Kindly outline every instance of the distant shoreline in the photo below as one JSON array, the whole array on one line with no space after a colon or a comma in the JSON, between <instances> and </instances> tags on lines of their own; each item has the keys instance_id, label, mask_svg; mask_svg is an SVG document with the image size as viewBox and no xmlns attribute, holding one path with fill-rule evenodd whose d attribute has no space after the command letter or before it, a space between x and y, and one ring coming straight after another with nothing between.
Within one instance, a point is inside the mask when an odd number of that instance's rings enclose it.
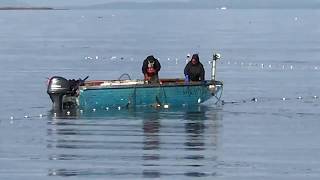
<instances>
[{"instance_id":1,"label":"distant shoreline","mask_svg":"<svg viewBox=\"0 0 320 180\"><path fill-rule=\"evenodd\" d=\"M0 7L0 10L68 10L66 9L62 9L62 8L60 9L48 7Z\"/></svg>"}]
</instances>

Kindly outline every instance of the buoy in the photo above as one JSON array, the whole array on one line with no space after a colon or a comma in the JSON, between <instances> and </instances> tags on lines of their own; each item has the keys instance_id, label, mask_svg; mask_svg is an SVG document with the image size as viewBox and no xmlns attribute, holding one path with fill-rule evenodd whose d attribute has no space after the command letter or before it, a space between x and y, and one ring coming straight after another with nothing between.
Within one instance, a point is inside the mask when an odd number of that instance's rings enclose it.
<instances>
[{"instance_id":1,"label":"buoy","mask_svg":"<svg viewBox=\"0 0 320 180\"><path fill-rule=\"evenodd\" d=\"M257 102L258 100L258 99L254 97L254 98L251 99L251 101Z\"/></svg>"},{"instance_id":2,"label":"buoy","mask_svg":"<svg viewBox=\"0 0 320 180\"><path fill-rule=\"evenodd\" d=\"M56 170L55 172L54 170L52 173L53 176L56 176L57 174Z\"/></svg>"},{"instance_id":3,"label":"buoy","mask_svg":"<svg viewBox=\"0 0 320 180\"><path fill-rule=\"evenodd\" d=\"M282 98L283 101L287 100L285 99L287 98Z\"/></svg>"},{"instance_id":4,"label":"buoy","mask_svg":"<svg viewBox=\"0 0 320 180\"><path fill-rule=\"evenodd\" d=\"M169 107L169 105L165 104L164 107L166 109L170 108Z\"/></svg>"},{"instance_id":5,"label":"buoy","mask_svg":"<svg viewBox=\"0 0 320 180\"><path fill-rule=\"evenodd\" d=\"M42 118L44 116L41 114L39 114L39 117Z\"/></svg>"},{"instance_id":6,"label":"buoy","mask_svg":"<svg viewBox=\"0 0 320 180\"><path fill-rule=\"evenodd\" d=\"M121 107L119 105L118 110L121 110Z\"/></svg>"},{"instance_id":7,"label":"buoy","mask_svg":"<svg viewBox=\"0 0 320 180\"><path fill-rule=\"evenodd\" d=\"M97 110L95 108L91 110L94 112Z\"/></svg>"},{"instance_id":8,"label":"buoy","mask_svg":"<svg viewBox=\"0 0 320 180\"><path fill-rule=\"evenodd\" d=\"M70 111L67 111L67 115L70 115Z\"/></svg>"}]
</instances>

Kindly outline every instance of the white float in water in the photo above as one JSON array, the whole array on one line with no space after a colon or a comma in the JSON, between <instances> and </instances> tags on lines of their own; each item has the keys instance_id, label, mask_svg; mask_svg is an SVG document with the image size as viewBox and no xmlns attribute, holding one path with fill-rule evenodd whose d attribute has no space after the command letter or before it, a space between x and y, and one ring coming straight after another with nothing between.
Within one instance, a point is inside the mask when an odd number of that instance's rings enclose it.
<instances>
[{"instance_id":1,"label":"white float in water","mask_svg":"<svg viewBox=\"0 0 320 180\"><path fill-rule=\"evenodd\" d=\"M170 108L169 107L169 105L165 104L164 107L166 109Z\"/></svg>"},{"instance_id":2,"label":"white float in water","mask_svg":"<svg viewBox=\"0 0 320 180\"><path fill-rule=\"evenodd\" d=\"M259 100L256 98L252 98L251 101L257 102Z\"/></svg>"},{"instance_id":3,"label":"white float in water","mask_svg":"<svg viewBox=\"0 0 320 180\"><path fill-rule=\"evenodd\" d=\"M54 170L52 173L53 176L56 176L57 174L56 170L55 172Z\"/></svg>"},{"instance_id":4,"label":"white float in water","mask_svg":"<svg viewBox=\"0 0 320 180\"><path fill-rule=\"evenodd\" d=\"M227 10L227 7L224 6L219 9L221 10Z\"/></svg>"}]
</instances>

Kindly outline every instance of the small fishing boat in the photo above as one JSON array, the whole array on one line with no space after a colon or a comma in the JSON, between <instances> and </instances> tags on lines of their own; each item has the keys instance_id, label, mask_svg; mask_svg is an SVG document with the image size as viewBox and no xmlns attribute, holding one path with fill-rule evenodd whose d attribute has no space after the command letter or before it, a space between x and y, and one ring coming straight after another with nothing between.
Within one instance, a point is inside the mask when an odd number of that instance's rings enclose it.
<instances>
[{"instance_id":1,"label":"small fishing boat","mask_svg":"<svg viewBox=\"0 0 320 180\"><path fill-rule=\"evenodd\" d=\"M53 110L62 110L70 108L79 108L82 110L110 109L115 108L119 109L124 108L149 106L165 108L183 106L194 106L205 102L214 97L213 103L217 103L220 99L222 94L223 82L215 80L216 61L220 58L220 54L214 54L211 63L211 80L207 80L202 82L187 82L183 79L160 79L160 83L148 83L143 80L131 80L129 75L125 74L129 79L123 80L101 80L87 80L88 76L84 79L74 80L75 79L68 80L59 76L55 76L49 79L47 91L53 103Z\"/></svg>"}]
</instances>

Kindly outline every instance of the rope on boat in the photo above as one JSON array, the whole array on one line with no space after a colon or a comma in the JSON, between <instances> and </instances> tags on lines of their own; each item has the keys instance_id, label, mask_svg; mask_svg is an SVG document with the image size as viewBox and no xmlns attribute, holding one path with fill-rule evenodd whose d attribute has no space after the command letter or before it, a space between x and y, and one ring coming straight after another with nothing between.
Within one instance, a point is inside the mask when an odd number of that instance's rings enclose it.
<instances>
[{"instance_id":1,"label":"rope on boat","mask_svg":"<svg viewBox=\"0 0 320 180\"><path fill-rule=\"evenodd\" d=\"M221 86L221 92L219 98L215 93L214 97L218 100L214 103L217 104L220 102L223 92L223 86Z\"/></svg>"},{"instance_id":2,"label":"rope on boat","mask_svg":"<svg viewBox=\"0 0 320 180\"><path fill-rule=\"evenodd\" d=\"M167 98L166 93L163 86L161 85L163 84L159 84L160 88L161 89L162 89L164 96L165 101L165 105L167 105Z\"/></svg>"},{"instance_id":3,"label":"rope on boat","mask_svg":"<svg viewBox=\"0 0 320 180\"><path fill-rule=\"evenodd\" d=\"M131 79L131 78L129 74L125 73L124 73L117 79L119 80L123 80L121 79L125 76L127 76L130 81Z\"/></svg>"}]
</instances>

